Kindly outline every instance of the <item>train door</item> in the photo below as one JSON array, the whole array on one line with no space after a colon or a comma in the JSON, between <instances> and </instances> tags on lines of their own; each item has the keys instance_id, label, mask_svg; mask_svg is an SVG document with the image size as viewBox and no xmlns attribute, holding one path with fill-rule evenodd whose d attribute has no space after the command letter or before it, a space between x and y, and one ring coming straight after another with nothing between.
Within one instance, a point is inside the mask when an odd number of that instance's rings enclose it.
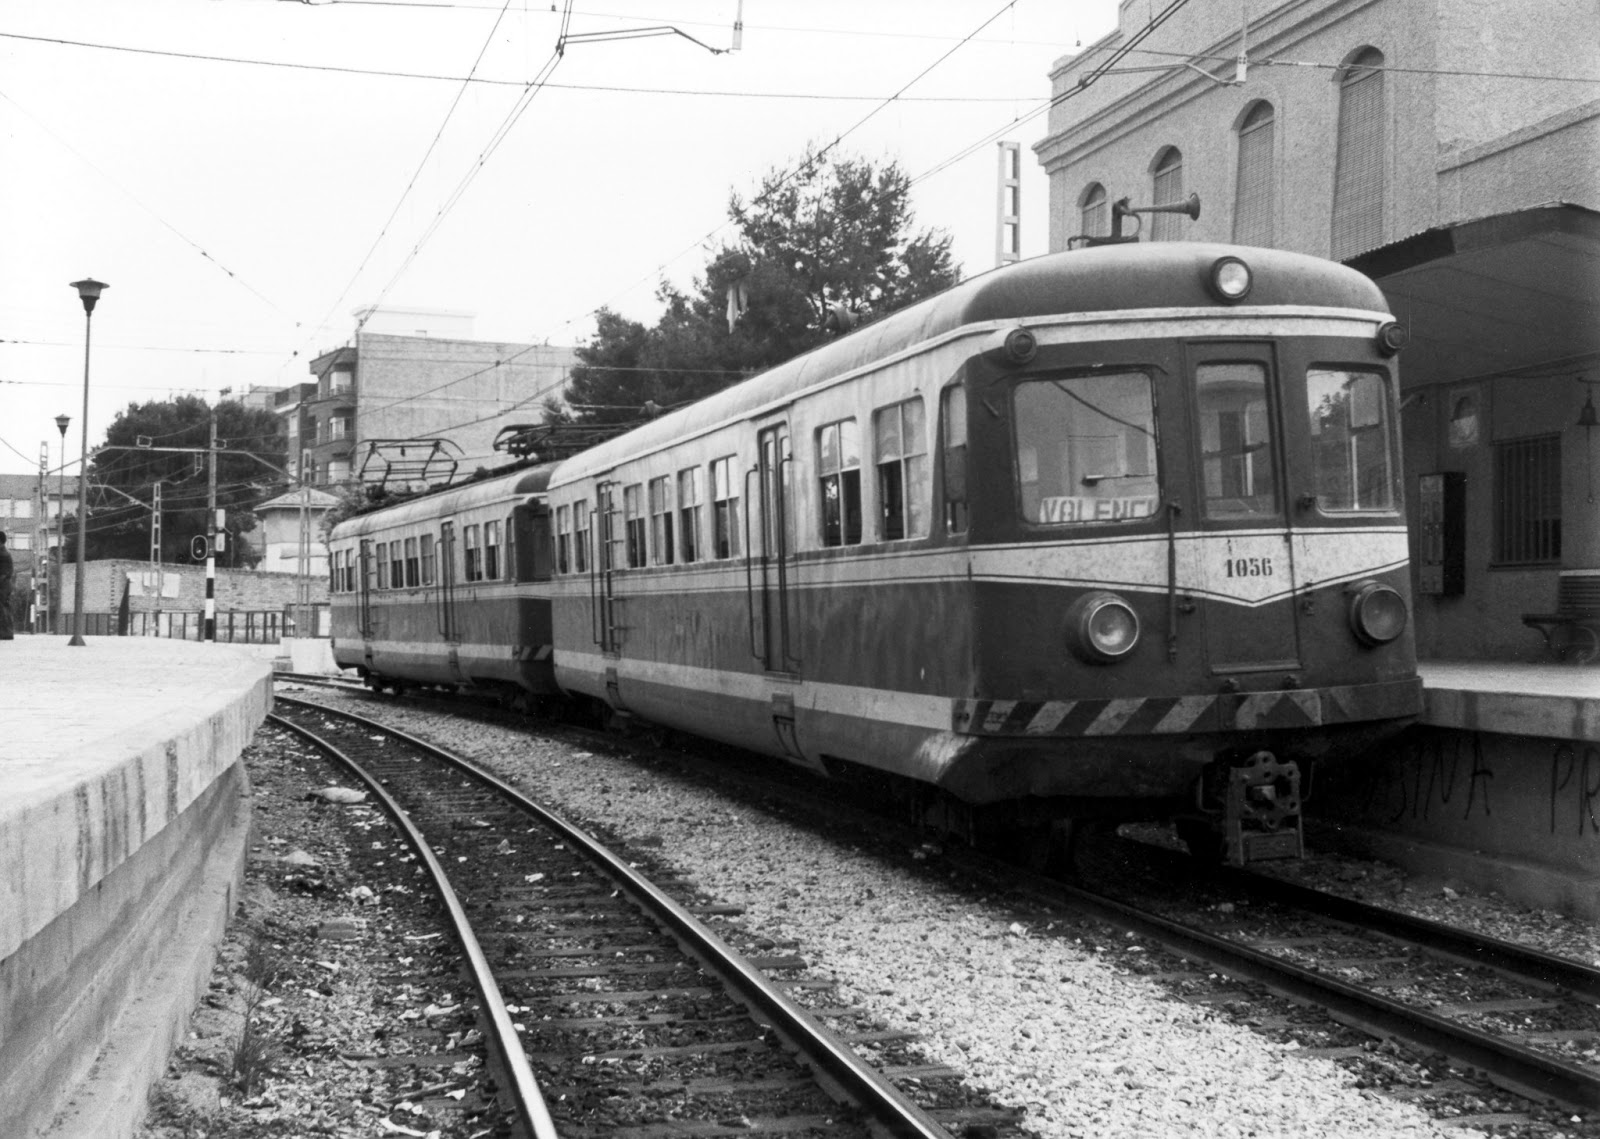
<instances>
[{"instance_id":1,"label":"train door","mask_svg":"<svg viewBox=\"0 0 1600 1139\"><path fill-rule=\"evenodd\" d=\"M620 628L617 618L616 571L623 554L624 537L619 512L619 484L608 480L597 482L596 515L591 530L595 536L596 547L591 563L591 590L594 618L594 640L604 654L620 653ZM608 681L608 686L614 688L615 684Z\"/></svg>"},{"instance_id":2,"label":"train door","mask_svg":"<svg viewBox=\"0 0 1600 1139\"><path fill-rule=\"evenodd\" d=\"M358 554L358 586L359 590L358 613L359 630L363 645L363 656L370 672L373 666L373 637L371 603L373 565L371 540L363 538L359 541Z\"/></svg>"},{"instance_id":3,"label":"train door","mask_svg":"<svg viewBox=\"0 0 1600 1139\"><path fill-rule=\"evenodd\" d=\"M1271 345L1257 342L1191 344L1189 358L1198 461L1199 563L1208 662L1214 673L1296 669L1300 663L1294 600L1296 581L1283 471L1280 395Z\"/></svg>"},{"instance_id":4,"label":"train door","mask_svg":"<svg viewBox=\"0 0 1600 1139\"><path fill-rule=\"evenodd\" d=\"M795 673L799 666L796 630L791 621L791 586L793 542L792 495L789 488L791 455L787 423L780 423L761 428L758 437L758 464L746 474L746 499L751 505L746 517L747 587L752 656L769 672Z\"/></svg>"},{"instance_id":5,"label":"train door","mask_svg":"<svg viewBox=\"0 0 1600 1139\"><path fill-rule=\"evenodd\" d=\"M811 765L800 746L796 723L795 692L800 670L799 631L794 614L793 565L795 527L792 486L794 477L788 423L779 421L758 429L757 464L746 474L746 553L747 597L751 654L768 676L771 725L780 746L789 759Z\"/></svg>"},{"instance_id":6,"label":"train door","mask_svg":"<svg viewBox=\"0 0 1600 1139\"><path fill-rule=\"evenodd\" d=\"M441 523L438 545L438 579L436 600L437 622L439 634L444 641L453 645L459 641L457 602L455 588L457 580L455 554L455 524L452 520Z\"/></svg>"}]
</instances>

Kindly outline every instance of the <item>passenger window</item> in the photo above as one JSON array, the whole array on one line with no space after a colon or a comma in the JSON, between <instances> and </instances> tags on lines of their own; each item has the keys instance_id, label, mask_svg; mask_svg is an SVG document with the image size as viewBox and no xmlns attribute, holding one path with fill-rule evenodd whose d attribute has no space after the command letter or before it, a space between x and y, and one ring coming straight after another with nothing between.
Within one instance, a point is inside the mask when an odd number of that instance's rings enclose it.
<instances>
[{"instance_id":1,"label":"passenger window","mask_svg":"<svg viewBox=\"0 0 1600 1139\"><path fill-rule=\"evenodd\" d=\"M958 384L945 389L942 395L942 440L944 460L944 497L946 530L950 533L965 533L968 527L967 458L967 412L964 386Z\"/></svg>"},{"instance_id":2,"label":"passenger window","mask_svg":"<svg viewBox=\"0 0 1600 1139\"><path fill-rule=\"evenodd\" d=\"M658 565L671 564L674 559L673 528L669 480L666 475L650 480L648 487L651 534L651 562Z\"/></svg>"},{"instance_id":3,"label":"passenger window","mask_svg":"<svg viewBox=\"0 0 1600 1139\"><path fill-rule=\"evenodd\" d=\"M817 466L820 484L822 543L825 547L859 544L862 539L859 430L854 418L825 425L817 433Z\"/></svg>"},{"instance_id":4,"label":"passenger window","mask_svg":"<svg viewBox=\"0 0 1600 1139\"><path fill-rule=\"evenodd\" d=\"M1267 374L1264 365L1252 362L1203 364L1196 368L1197 397L1200 417L1204 511L1211 518L1241 518L1276 513L1279 509L1275 470L1276 466L1267 395Z\"/></svg>"},{"instance_id":5,"label":"passenger window","mask_svg":"<svg viewBox=\"0 0 1600 1139\"><path fill-rule=\"evenodd\" d=\"M570 572L571 530L571 508L565 505L557 507L556 518L557 542L557 573L564 574Z\"/></svg>"},{"instance_id":6,"label":"passenger window","mask_svg":"<svg viewBox=\"0 0 1600 1139\"><path fill-rule=\"evenodd\" d=\"M501 575L500 552L500 524L497 519L484 523L483 530L484 543L483 578L487 580L498 580Z\"/></svg>"},{"instance_id":7,"label":"passenger window","mask_svg":"<svg viewBox=\"0 0 1600 1139\"><path fill-rule=\"evenodd\" d=\"M419 583L418 542L417 537L406 538L404 544L404 562L405 584L408 588L415 588Z\"/></svg>"},{"instance_id":8,"label":"passenger window","mask_svg":"<svg viewBox=\"0 0 1600 1139\"><path fill-rule=\"evenodd\" d=\"M678 475L678 495L681 546L681 560L686 563L692 563L700 558L701 515L703 498L703 472L699 467L681 470Z\"/></svg>"},{"instance_id":9,"label":"passenger window","mask_svg":"<svg viewBox=\"0 0 1600 1139\"><path fill-rule=\"evenodd\" d=\"M732 465L735 457L731 456L714 461L711 466L714 525L714 557L721 560L739 555L739 491L735 483L736 473Z\"/></svg>"},{"instance_id":10,"label":"passenger window","mask_svg":"<svg viewBox=\"0 0 1600 1139\"><path fill-rule=\"evenodd\" d=\"M1394 509L1393 450L1389 390L1386 376L1375 372L1312 368L1307 375L1307 406L1312 445L1313 480L1318 508L1326 513Z\"/></svg>"},{"instance_id":11,"label":"passenger window","mask_svg":"<svg viewBox=\"0 0 1600 1139\"><path fill-rule=\"evenodd\" d=\"M1140 371L1026 381L1017 386L1013 401L1017 475L1022 516L1026 522L1050 525L1131 521L1156 515L1160 496L1156 462L1156 439L1152 387L1149 377Z\"/></svg>"},{"instance_id":12,"label":"passenger window","mask_svg":"<svg viewBox=\"0 0 1600 1139\"><path fill-rule=\"evenodd\" d=\"M376 588L381 590L389 587L389 563L387 553L387 543L376 543L374 547L374 557L376 569Z\"/></svg>"},{"instance_id":13,"label":"passenger window","mask_svg":"<svg viewBox=\"0 0 1600 1139\"><path fill-rule=\"evenodd\" d=\"M874 412L875 460L878 476L879 506L879 537L886 540L922 537L928 534L929 476L926 451L924 410L921 396Z\"/></svg>"},{"instance_id":14,"label":"passenger window","mask_svg":"<svg viewBox=\"0 0 1600 1139\"><path fill-rule=\"evenodd\" d=\"M463 580L470 583L482 578L482 567L480 558L479 529L478 524L470 524L462 527L463 566L464 570Z\"/></svg>"},{"instance_id":15,"label":"passenger window","mask_svg":"<svg viewBox=\"0 0 1600 1139\"><path fill-rule=\"evenodd\" d=\"M436 578L436 565L435 542L434 536L430 533L422 535L420 541L421 581L424 586L432 586Z\"/></svg>"},{"instance_id":16,"label":"passenger window","mask_svg":"<svg viewBox=\"0 0 1600 1139\"><path fill-rule=\"evenodd\" d=\"M574 535L573 558L574 572L583 573L588 571L591 526L589 507L586 499L580 499L573 505L574 519Z\"/></svg>"},{"instance_id":17,"label":"passenger window","mask_svg":"<svg viewBox=\"0 0 1600 1139\"><path fill-rule=\"evenodd\" d=\"M403 588L404 580L403 545L398 539L389 544L389 577L391 588Z\"/></svg>"},{"instance_id":18,"label":"passenger window","mask_svg":"<svg viewBox=\"0 0 1600 1139\"><path fill-rule=\"evenodd\" d=\"M646 564L646 520L643 513L643 488L641 484L634 484L624 488L625 544L626 565L631 568L640 568Z\"/></svg>"}]
</instances>

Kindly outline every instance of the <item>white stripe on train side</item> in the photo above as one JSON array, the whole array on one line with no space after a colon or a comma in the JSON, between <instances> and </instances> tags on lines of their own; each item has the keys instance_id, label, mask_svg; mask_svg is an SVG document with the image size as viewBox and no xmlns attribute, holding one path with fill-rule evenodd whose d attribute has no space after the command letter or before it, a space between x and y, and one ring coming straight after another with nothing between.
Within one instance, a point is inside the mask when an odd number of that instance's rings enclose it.
<instances>
[{"instance_id":1,"label":"white stripe on train side","mask_svg":"<svg viewBox=\"0 0 1600 1139\"><path fill-rule=\"evenodd\" d=\"M793 559L788 566L789 588L808 590L871 586L979 582L1165 593L1168 589L1168 538L1160 533L1120 537L990 546L874 551L853 557ZM1279 601L1310 588L1324 587L1397 570L1409 562L1408 539L1403 525L1316 530L1264 529L1179 534L1175 537L1178 592L1250 608ZM746 558L638 571L617 571L613 578L614 596L690 595L743 591L747 582ZM564 575L550 582L554 595L570 599L587 597L596 586L589 573ZM759 586L759 564L753 571Z\"/></svg>"}]
</instances>

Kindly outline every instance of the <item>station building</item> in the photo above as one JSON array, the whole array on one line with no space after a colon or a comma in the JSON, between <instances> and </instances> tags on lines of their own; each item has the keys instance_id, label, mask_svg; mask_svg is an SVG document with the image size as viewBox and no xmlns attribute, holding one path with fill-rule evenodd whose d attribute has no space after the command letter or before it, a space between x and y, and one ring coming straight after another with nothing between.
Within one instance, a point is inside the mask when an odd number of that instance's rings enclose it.
<instances>
[{"instance_id":1,"label":"station building","mask_svg":"<svg viewBox=\"0 0 1600 1139\"><path fill-rule=\"evenodd\" d=\"M1142 239L1212 241L1288 249L1343 261L1373 276L1412 339L1400 359L1406 496L1412 531L1418 649L1426 659L1538 660L1546 653L1545 640L1521 618L1574 600L1600 608L1600 544L1595 397L1600 391L1600 27L1592 0L1542 0L1534 9L1484 0L1246 0L1241 4L1200 2L1179 7L1122 0L1118 30L1053 67L1049 134L1034 148L1050 182L1050 249L1112 232L1114 204L1177 205L1198 194L1199 218L1172 211L1122 219L1125 235L1142 221Z\"/></svg>"}]
</instances>

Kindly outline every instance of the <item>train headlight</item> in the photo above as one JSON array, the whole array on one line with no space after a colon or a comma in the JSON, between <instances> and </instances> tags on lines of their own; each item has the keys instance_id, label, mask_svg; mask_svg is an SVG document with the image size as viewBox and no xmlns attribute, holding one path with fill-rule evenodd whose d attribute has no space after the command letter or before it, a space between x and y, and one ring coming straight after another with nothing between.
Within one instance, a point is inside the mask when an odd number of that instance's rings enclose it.
<instances>
[{"instance_id":1,"label":"train headlight","mask_svg":"<svg viewBox=\"0 0 1600 1139\"><path fill-rule=\"evenodd\" d=\"M1071 648L1079 656L1092 662L1109 663L1125 659L1137 644L1140 634L1140 625L1136 613L1124 599L1110 592L1099 591L1084 595L1075 601L1068 611L1068 635Z\"/></svg>"},{"instance_id":2,"label":"train headlight","mask_svg":"<svg viewBox=\"0 0 1600 1139\"><path fill-rule=\"evenodd\" d=\"M1227 303L1236 303L1248 296L1253 284L1252 272L1246 262L1235 256L1224 256L1214 262L1209 270L1208 283L1212 292L1218 299Z\"/></svg>"},{"instance_id":3,"label":"train headlight","mask_svg":"<svg viewBox=\"0 0 1600 1139\"><path fill-rule=\"evenodd\" d=\"M1409 330L1395 321L1387 321L1380 326L1376 335L1376 341L1379 351L1386 356L1394 356L1409 342Z\"/></svg>"},{"instance_id":4,"label":"train headlight","mask_svg":"<svg viewBox=\"0 0 1600 1139\"><path fill-rule=\"evenodd\" d=\"M1353 633L1362 643L1371 646L1385 644L1399 637L1406 627L1408 611L1405 601L1397 591L1390 587L1377 582L1366 582L1355 587L1350 604L1350 622Z\"/></svg>"}]
</instances>

